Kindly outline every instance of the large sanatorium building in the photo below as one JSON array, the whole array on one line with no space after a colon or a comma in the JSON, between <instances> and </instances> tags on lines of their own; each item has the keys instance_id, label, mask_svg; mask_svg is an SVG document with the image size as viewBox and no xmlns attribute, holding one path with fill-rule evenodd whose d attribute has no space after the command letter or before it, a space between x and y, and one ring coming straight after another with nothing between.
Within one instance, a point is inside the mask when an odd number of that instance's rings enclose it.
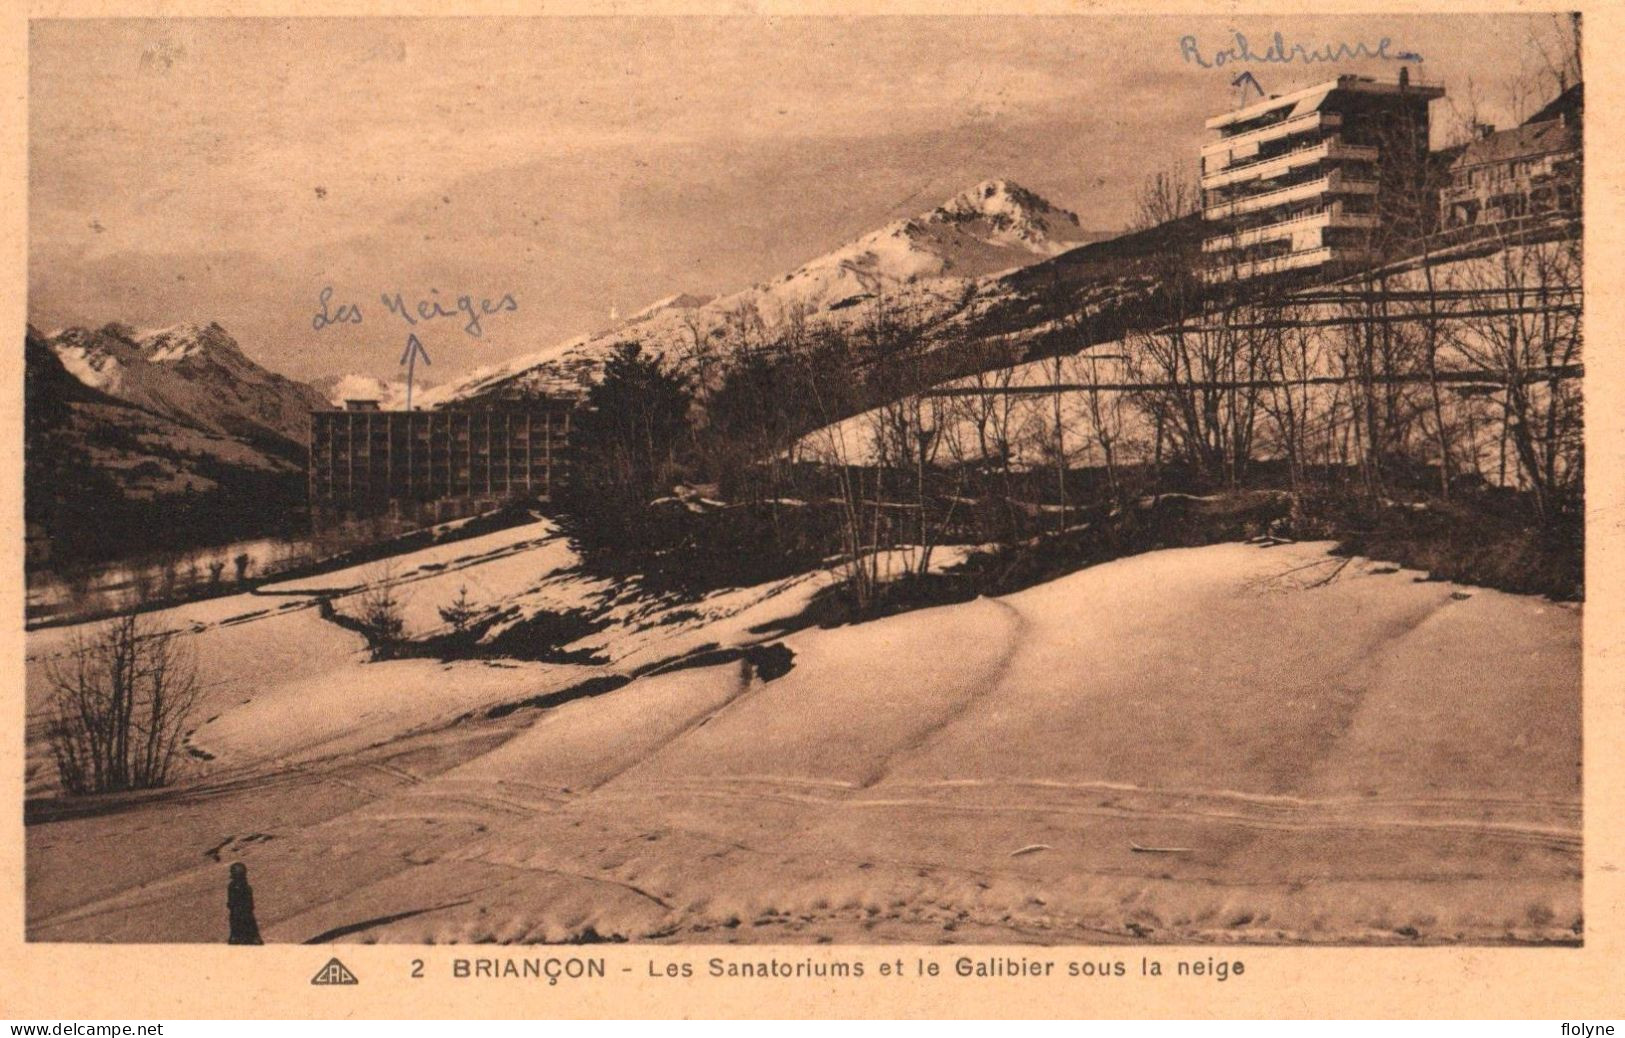
<instances>
[{"instance_id":1,"label":"large sanatorium building","mask_svg":"<svg viewBox=\"0 0 1625 1038\"><path fill-rule=\"evenodd\" d=\"M1427 162L1429 143L1428 103L1444 94L1442 87L1410 84L1406 70L1395 83L1348 74L1289 94L1264 99L1205 121L1220 137L1201 149L1203 213L1210 232L1202 244L1212 279L1238 280L1290 271L1335 270L1356 266L1372 258L1370 242L1379 225L1382 193L1394 190L1395 174L1407 164Z\"/></svg>"},{"instance_id":2,"label":"large sanatorium building","mask_svg":"<svg viewBox=\"0 0 1625 1038\"><path fill-rule=\"evenodd\" d=\"M320 518L426 511L432 504L436 520L446 517L448 506L453 514L467 514L517 499L546 500L551 496L565 462L572 408L568 402L541 400L435 410L381 411L375 401L348 401L345 409L312 412L309 476L311 512Z\"/></svg>"}]
</instances>

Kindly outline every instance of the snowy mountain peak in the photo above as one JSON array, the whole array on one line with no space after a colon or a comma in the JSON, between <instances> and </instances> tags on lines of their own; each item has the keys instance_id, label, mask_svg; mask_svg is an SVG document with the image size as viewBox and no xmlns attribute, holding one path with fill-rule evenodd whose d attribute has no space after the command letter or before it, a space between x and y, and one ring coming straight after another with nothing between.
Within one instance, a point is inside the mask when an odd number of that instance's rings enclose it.
<instances>
[{"instance_id":1,"label":"snowy mountain peak","mask_svg":"<svg viewBox=\"0 0 1625 1038\"><path fill-rule=\"evenodd\" d=\"M139 334L135 341L151 363L175 362L195 357L229 358L234 361L244 357L236 341L215 321L205 326L189 323L182 323L166 328Z\"/></svg>"},{"instance_id":2,"label":"snowy mountain peak","mask_svg":"<svg viewBox=\"0 0 1625 1038\"><path fill-rule=\"evenodd\" d=\"M941 277L978 278L1006 272L1058 254L1090 239L1074 214L1007 180L986 180L954 196L935 209L911 219L899 220L811 262L785 277L787 289L815 307L873 292L878 285L906 283Z\"/></svg>"},{"instance_id":3,"label":"snowy mountain peak","mask_svg":"<svg viewBox=\"0 0 1625 1038\"><path fill-rule=\"evenodd\" d=\"M474 372L417 398L427 407L487 395L536 391L575 396L595 381L605 357L617 342L633 339L652 352L682 358L705 350L722 349L750 327L767 336L794 319L844 325L863 320L866 302L883 296L921 321L948 315L971 294L990 287L1003 275L1108 235L1083 230L1077 216L1008 179L989 179L960 192L936 208L911 218L897 219L809 261L779 277L718 298L678 295L661 299L606 329Z\"/></svg>"},{"instance_id":4,"label":"snowy mountain peak","mask_svg":"<svg viewBox=\"0 0 1625 1038\"><path fill-rule=\"evenodd\" d=\"M659 300L623 319L619 319L619 324L629 324L647 319L662 311L673 310L693 310L704 306L712 301L713 296L678 293Z\"/></svg>"},{"instance_id":5,"label":"snowy mountain peak","mask_svg":"<svg viewBox=\"0 0 1625 1038\"><path fill-rule=\"evenodd\" d=\"M939 209L954 212L974 212L990 216L1003 213L1015 218L1027 213L1047 214L1054 212L1065 212L1034 192L1012 181L1003 178L985 180L959 193L946 201Z\"/></svg>"},{"instance_id":6,"label":"snowy mountain peak","mask_svg":"<svg viewBox=\"0 0 1625 1038\"><path fill-rule=\"evenodd\" d=\"M954 196L927 217L930 221L960 224L973 222L987 224L984 236L1004 244L1029 246L1040 252L1054 252L1077 243L1080 223L1076 214L1056 206L1041 196L1009 180L991 179L980 183Z\"/></svg>"},{"instance_id":7,"label":"snowy mountain peak","mask_svg":"<svg viewBox=\"0 0 1625 1038\"><path fill-rule=\"evenodd\" d=\"M184 323L156 330L137 330L116 321L97 330L74 326L46 341L66 370L87 385L188 426L236 436L272 433L294 443L302 443L307 433L309 410L326 406L326 400L311 387L282 377L253 362L219 323Z\"/></svg>"}]
</instances>

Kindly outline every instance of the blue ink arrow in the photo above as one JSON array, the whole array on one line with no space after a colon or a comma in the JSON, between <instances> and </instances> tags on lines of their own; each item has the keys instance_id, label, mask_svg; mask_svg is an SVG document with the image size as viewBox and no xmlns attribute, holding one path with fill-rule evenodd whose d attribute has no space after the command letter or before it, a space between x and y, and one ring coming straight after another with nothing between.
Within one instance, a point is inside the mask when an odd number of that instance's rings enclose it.
<instances>
[{"instance_id":1,"label":"blue ink arrow","mask_svg":"<svg viewBox=\"0 0 1625 1038\"><path fill-rule=\"evenodd\" d=\"M427 365L432 363L428 354L415 334L409 333L407 344L400 363L408 367L407 391L406 396L406 410L412 411L413 378L416 359L420 354Z\"/></svg>"},{"instance_id":2,"label":"blue ink arrow","mask_svg":"<svg viewBox=\"0 0 1625 1038\"><path fill-rule=\"evenodd\" d=\"M1246 88L1249 84L1258 94L1261 98L1265 96L1265 91L1250 71L1244 71L1233 80L1231 86L1240 88L1240 94L1238 98L1239 105L1245 105L1246 99Z\"/></svg>"}]
</instances>

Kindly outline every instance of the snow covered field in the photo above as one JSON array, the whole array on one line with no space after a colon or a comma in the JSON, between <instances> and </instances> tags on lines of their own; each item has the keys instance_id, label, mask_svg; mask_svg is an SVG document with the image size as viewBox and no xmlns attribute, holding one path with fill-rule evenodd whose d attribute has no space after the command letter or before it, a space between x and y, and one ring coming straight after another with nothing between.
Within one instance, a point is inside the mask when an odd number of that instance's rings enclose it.
<instances>
[{"instance_id":1,"label":"snow covered field","mask_svg":"<svg viewBox=\"0 0 1625 1038\"><path fill-rule=\"evenodd\" d=\"M32 940L223 941L225 863L246 862L269 941L561 941L606 936L672 941L1576 941L1580 932L1580 607L1420 579L1414 571L1327 555L1328 544L1230 545L1156 552L1087 569L1026 591L826 630L771 634L833 578L823 573L678 603L585 578L553 527L539 523L399 558L391 569L418 628L463 585L472 598L530 609L606 606L607 626L580 641L606 663L367 661L359 637L319 616L315 596L375 579L373 573L337 574L160 614L198 647L209 691L192 744L208 753L175 788L92 811L47 811L27 829L28 933ZM684 669L648 667L698 650L773 643L789 671L733 655ZM31 729L37 730L45 658L66 646L71 628L29 635ZM488 711L640 668L646 675L603 693L550 706ZM36 742L29 757L31 794L49 793L48 761Z\"/></svg>"}]
</instances>

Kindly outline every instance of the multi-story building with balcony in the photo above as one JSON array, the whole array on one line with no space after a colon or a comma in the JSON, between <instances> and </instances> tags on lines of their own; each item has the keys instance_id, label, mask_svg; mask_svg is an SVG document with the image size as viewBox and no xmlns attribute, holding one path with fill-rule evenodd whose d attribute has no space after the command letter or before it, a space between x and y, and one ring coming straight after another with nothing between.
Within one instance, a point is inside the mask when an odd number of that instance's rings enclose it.
<instances>
[{"instance_id":1,"label":"multi-story building with balcony","mask_svg":"<svg viewBox=\"0 0 1625 1038\"><path fill-rule=\"evenodd\" d=\"M1418 170L1428 161L1429 104L1444 94L1443 88L1410 84L1404 70L1396 83L1348 75L1285 95L1271 97L1205 121L1220 137L1202 148L1203 214L1211 229L1202 246L1210 279L1237 280L1292 271L1347 269L1372 260L1374 233L1384 221L1383 196L1397 191L1406 170Z\"/></svg>"}]
</instances>

